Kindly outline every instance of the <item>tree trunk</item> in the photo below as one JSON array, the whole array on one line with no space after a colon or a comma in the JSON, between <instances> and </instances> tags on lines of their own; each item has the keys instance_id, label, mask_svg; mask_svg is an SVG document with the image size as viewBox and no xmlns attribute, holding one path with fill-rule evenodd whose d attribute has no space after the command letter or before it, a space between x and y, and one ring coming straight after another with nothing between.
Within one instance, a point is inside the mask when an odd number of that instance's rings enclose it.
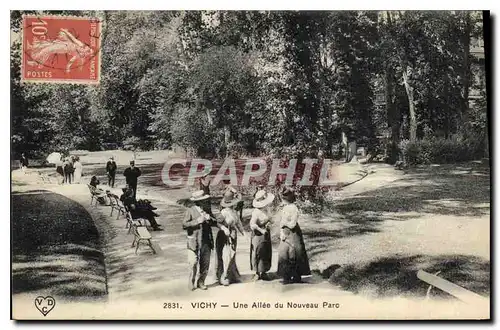
<instances>
[{"instance_id":1,"label":"tree trunk","mask_svg":"<svg viewBox=\"0 0 500 330\"><path fill-rule=\"evenodd\" d=\"M398 160L399 156L399 150L398 146L400 141L400 128L401 124L400 111L399 107L395 106L394 97L394 91L393 74L391 69L388 66L385 71L385 96L387 119L388 125L391 129L391 143L388 158L389 163L394 163Z\"/></svg>"},{"instance_id":2,"label":"tree trunk","mask_svg":"<svg viewBox=\"0 0 500 330\"><path fill-rule=\"evenodd\" d=\"M227 158L229 156L229 152L230 134L230 130L229 126L225 125L224 128L224 138L225 152Z\"/></svg>"},{"instance_id":3,"label":"tree trunk","mask_svg":"<svg viewBox=\"0 0 500 330\"><path fill-rule=\"evenodd\" d=\"M213 120L211 114L210 115L210 110L207 108L206 107L207 122L208 122L210 126L211 125L213 124Z\"/></svg>"},{"instance_id":4,"label":"tree trunk","mask_svg":"<svg viewBox=\"0 0 500 330\"><path fill-rule=\"evenodd\" d=\"M342 146L344 150L345 157L345 161L348 162L349 160L349 154L348 141L347 136L344 131L343 133L342 131Z\"/></svg>"},{"instance_id":5,"label":"tree trunk","mask_svg":"<svg viewBox=\"0 0 500 330\"><path fill-rule=\"evenodd\" d=\"M394 72L391 64L387 64L384 72L385 88L385 96L387 119L388 125L391 130L390 148L388 158L388 162L392 164L399 160L400 156L399 149L401 125L401 112L395 101L394 76ZM392 17L390 11L386 11L386 23L389 28L392 28ZM389 57L384 59L389 63ZM387 157L387 148L385 153Z\"/></svg>"},{"instance_id":6,"label":"tree trunk","mask_svg":"<svg viewBox=\"0 0 500 330\"><path fill-rule=\"evenodd\" d=\"M470 41L472 29L471 19L470 12L466 11L464 13L465 25L464 32L462 36L463 52L463 61L462 84L462 108L461 106L462 121L461 125L468 121L469 103L470 71Z\"/></svg>"},{"instance_id":7,"label":"tree trunk","mask_svg":"<svg viewBox=\"0 0 500 330\"><path fill-rule=\"evenodd\" d=\"M414 92L408 80L408 72L410 68L408 65L405 70L403 72L403 79L408 99L409 105L409 112L410 116L409 120L410 140L412 142L416 141L417 133L417 124L415 111L414 98Z\"/></svg>"},{"instance_id":8,"label":"tree trunk","mask_svg":"<svg viewBox=\"0 0 500 330\"><path fill-rule=\"evenodd\" d=\"M354 159L357 159L356 154L357 156L357 145L355 140L348 142L349 158L348 162L350 162Z\"/></svg>"}]
</instances>

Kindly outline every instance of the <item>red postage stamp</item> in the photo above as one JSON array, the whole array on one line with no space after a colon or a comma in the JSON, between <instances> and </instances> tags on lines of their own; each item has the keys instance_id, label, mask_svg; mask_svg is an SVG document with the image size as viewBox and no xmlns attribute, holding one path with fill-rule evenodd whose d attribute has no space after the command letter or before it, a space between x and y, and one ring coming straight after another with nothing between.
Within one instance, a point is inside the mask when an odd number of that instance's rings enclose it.
<instances>
[{"instance_id":1,"label":"red postage stamp","mask_svg":"<svg viewBox=\"0 0 500 330\"><path fill-rule=\"evenodd\" d=\"M99 19L95 18L55 16L23 16L23 24L22 81L37 82L72 83L95 84L99 83L101 61L100 57L101 23Z\"/></svg>"}]
</instances>

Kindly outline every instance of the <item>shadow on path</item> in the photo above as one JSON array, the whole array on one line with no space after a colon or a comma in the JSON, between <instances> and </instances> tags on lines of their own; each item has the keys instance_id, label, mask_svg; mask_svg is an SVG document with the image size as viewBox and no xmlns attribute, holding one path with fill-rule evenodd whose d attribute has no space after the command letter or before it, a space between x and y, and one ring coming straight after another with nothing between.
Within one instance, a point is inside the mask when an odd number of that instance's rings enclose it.
<instances>
[{"instance_id":1,"label":"shadow on path","mask_svg":"<svg viewBox=\"0 0 500 330\"><path fill-rule=\"evenodd\" d=\"M351 292L364 294L376 297L399 296L425 296L429 285L417 278L416 274L420 268L430 273L441 272L438 276L474 292L486 296L490 296L490 262L478 257L463 255L443 255L437 256L416 255L408 257L401 257L397 256L381 258L368 263L354 264L344 266L332 265L322 272L314 270L331 283ZM450 297L448 294L435 288L431 292L432 296Z\"/></svg>"}]
</instances>

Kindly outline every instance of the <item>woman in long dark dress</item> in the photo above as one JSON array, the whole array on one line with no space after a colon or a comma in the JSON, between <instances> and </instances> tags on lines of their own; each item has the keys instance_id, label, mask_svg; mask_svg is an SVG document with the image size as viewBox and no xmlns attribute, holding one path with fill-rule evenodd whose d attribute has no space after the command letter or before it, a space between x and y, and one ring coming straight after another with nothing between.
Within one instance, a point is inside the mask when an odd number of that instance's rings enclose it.
<instances>
[{"instance_id":1,"label":"woman in long dark dress","mask_svg":"<svg viewBox=\"0 0 500 330\"><path fill-rule=\"evenodd\" d=\"M294 283L300 283L302 276L311 274L308 258L306 251L302 232L298 223L299 211L295 203L295 194L293 190L285 188L282 193L283 207L280 213L280 226L281 230L280 235L280 244L278 258L278 275L283 278L283 284Z\"/></svg>"},{"instance_id":2,"label":"woman in long dark dress","mask_svg":"<svg viewBox=\"0 0 500 330\"><path fill-rule=\"evenodd\" d=\"M217 234L216 239L216 275L220 284L225 286L239 281L240 275L236 264L237 230L244 236L244 230L241 223L241 219L237 213L236 208L242 197L231 191L227 191L224 195L220 205L224 208L221 211L222 221L220 221L220 229Z\"/></svg>"},{"instance_id":3,"label":"woman in long dark dress","mask_svg":"<svg viewBox=\"0 0 500 330\"><path fill-rule=\"evenodd\" d=\"M271 219L270 212L270 206L275 197L274 194L266 192L265 190L259 190L256 194L252 204L254 208L250 221L251 237L250 258L251 268L255 273L254 280L269 280L267 273L271 267L272 253L272 248L270 230Z\"/></svg>"}]
</instances>

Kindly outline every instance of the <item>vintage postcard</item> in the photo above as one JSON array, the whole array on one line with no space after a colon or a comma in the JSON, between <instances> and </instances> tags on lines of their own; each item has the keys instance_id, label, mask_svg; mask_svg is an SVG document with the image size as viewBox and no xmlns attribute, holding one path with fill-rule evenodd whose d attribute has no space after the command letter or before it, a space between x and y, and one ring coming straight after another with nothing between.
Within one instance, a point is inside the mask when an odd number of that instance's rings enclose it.
<instances>
[{"instance_id":1,"label":"vintage postcard","mask_svg":"<svg viewBox=\"0 0 500 330\"><path fill-rule=\"evenodd\" d=\"M473 11L24 11L11 11L11 230L12 320L407 320L490 319L490 201L489 66L489 12Z\"/></svg>"}]
</instances>

